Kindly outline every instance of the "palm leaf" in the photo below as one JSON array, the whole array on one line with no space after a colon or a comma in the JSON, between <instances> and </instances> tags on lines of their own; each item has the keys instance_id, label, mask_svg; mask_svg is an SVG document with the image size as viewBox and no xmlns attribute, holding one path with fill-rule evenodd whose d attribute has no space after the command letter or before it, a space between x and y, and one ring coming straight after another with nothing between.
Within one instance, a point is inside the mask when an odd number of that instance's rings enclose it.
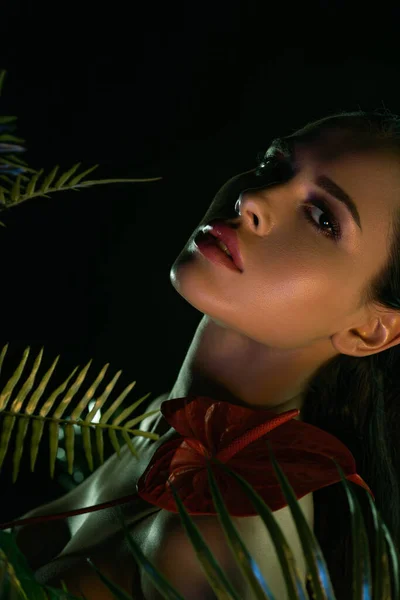
<instances>
[{"instance_id":1,"label":"palm leaf","mask_svg":"<svg viewBox=\"0 0 400 600\"><path fill-rule=\"evenodd\" d=\"M50 437L50 474L53 478L60 428L64 427L69 474L73 472L75 434L74 425L81 427L84 449L89 468L93 471L93 457L91 445L90 430L94 430L100 463L104 462L104 430L108 433L115 450L120 457L117 433L121 433L131 453L138 456L130 436L140 436L158 440L158 435L131 428L144 418L161 411L151 411L121 424L149 395L124 409L120 415L109 422L136 382L128 385L97 422L92 421L112 392L121 371L110 381L86 417L81 416L103 381L109 364L105 365L71 414L63 419L64 414L85 380L91 361L80 371L71 383L78 366L46 400L36 414L35 411L58 362L59 355L35 387L35 382L43 353L42 349L16 397L12 399L15 388L21 379L30 351L28 347L15 371L0 393L0 470L4 461L16 422L17 429L13 458L13 483L17 479L28 426L32 423L30 454L33 472L45 424L49 423ZM98 165L92 167L78 174L80 162L59 176L58 165L42 178L44 169L37 171L27 166L26 162L13 154L24 152L23 139L12 135L16 116L1 116L0 121L0 179L6 183L0 186L0 212L35 197L46 197L53 192L79 189L101 184L156 181L163 178L84 180ZM375 505L366 491L374 521L376 551L374 587L372 591L369 543L360 506L339 465L335 462L346 492L350 511L353 543L353 599L400 600L399 556L392 538ZM62 591L38 584L17 547L13 535L0 531L0 597L5 600L20 598L32 600L76 598L68 593L64 582ZM309 571L314 595L317 600L335 600L334 594L326 563L319 545L304 516L293 490L277 462L269 445L270 458L296 525ZM290 548L270 509L252 487L241 477L216 459L211 459L236 479L252 502L270 534L276 549L286 584L289 600L305 600L305 591ZM208 479L217 514L234 557L257 600L274 599L269 587L234 526L222 498L208 461ZM219 599L240 598L210 551L194 522L190 517L172 484L171 487L182 523L193 546L207 578ZM181 596L144 555L127 530L120 506L116 506L133 559L144 569L165 599L184 600ZM127 600L127 595L95 567L88 557L88 562L115 597L119 600ZM0 75L0 96L7 71L1 70ZM8 345L0 353L0 374ZM390 576L393 581L393 588L390 592ZM49 411L54 408L54 413L49 417Z\"/></svg>"},{"instance_id":2,"label":"palm leaf","mask_svg":"<svg viewBox=\"0 0 400 600\"><path fill-rule=\"evenodd\" d=\"M24 139L20 138L8 133L4 133L6 134L0 134L0 143L7 142L11 142L14 144L22 144L26 141Z\"/></svg>"},{"instance_id":3,"label":"palm leaf","mask_svg":"<svg viewBox=\"0 0 400 600\"><path fill-rule=\"evenodd\" d=\"M255 594L255 599L265 600L273 598L272 592L264 579L258 566L252 558L233 525L215 481L209 462L207 462L208 477L213 500L223 528L235 559ZM282 569L289 595L294 597L307 598L298 568L297 568L293 554L281 529L275 520L272 512L259 495L243 478L235 474L235 477L243 487L250 498L268 530L275 547ZM259 580L266 593L262 590L258 580ZM219 465L224 464L216 460ZM229 469L229 473L234 474Z\"/></svg>"},{"instance_id":4,"label":"palm leaf","mask_svg":"<svg viewBox=\"0 0 400 600\"><path fill-rule=\"evenodd\" d=\"M15 116L0 116L0 125L7 124L14 122L19 118ZM0 74L0 80L1 78L1 72Z\"/></svg>"},{"instance_id":5,"label":"palm leaf","mask_svg":"<svg viewBox=\"0 0 400 600\"><path fill-rule=\"evenodd\" d=\"M208 580L216 594L218 600L229 600L230 597L236 600L240 600L240 597L233 588L219 564L209 549L207 544L197 527L187 512L172 483L171 487L180 515L181 521L201 563Z\"/></svg>"},{"instance_id":6,"label":"palm leaf","mask_svg":"<svg viewBox=\"0 0 400 600\"><path fill-rule=\"evenodd\" d=\"M238 565L251 587L254 594L254 600L273 600L273 595L258 566L252 558L250 553L244 543L233 524L217 485L208 461L207 462L207 468L210 488L214 504L217 510L220 521L226 536L233 555ZM176 490L173 490L174 496L178 503ZM281 540L285 542L283 535Z\"/></svg>"},{"instance_id":7,"label":"palm leaf","mask_svg":"<svg viewBox=\"0 0 400 600\"><path fill-rule=\"evenodd\" d=\"M10 180L8 186L0 186L5 200L2 210L11 208L35 197L44 197L49 198L48 194L55 192L73 190L98 185L116 183L127 183L148 182L161 180L163 177L147 178L120 178L97 180L83 180L87 175L96 169L99 165L93 166L83 172L72 177L75 174L81 163L76 163L72 168L62 174L55 181L59 168L58 164L39 182L43 174L43 169L35 172L32 177L24 176L24 182L20 173L14 182ZM5 162L11 165L10 161Z\"/></svg>"},{"instance_id":8,"label":"palm leaf","mask_svg":"<svg viewBox=\"0 0 400 600\"><path fill-rule=\"evenodd\" d=\"M334 594L324 558L321 549L302 512L294 492L276 460L267 441L272 463L293 516L312 578L313 597L319 600L336 600ZM377 559L378 567L373 597L370 578L364 578L362 589L358 585L368 571L368 567L354 568L353 591L353 600L399 600L399 557L389 532L370 497L369 499L377 533L389 549L394 585L390 595L389 563L386 548L383 543ZM238 481L246 494L251 500L267 528L275 545L284 574L289 600L305 600L306 596L290 549L284 536L271 511L254 489L244 479L218 460L213 458L216 463ZM255 598L267 598L271 600L280 600L273 597L255 562L250 555L235 529L225 506L212 471L207 460L209 482L218 517L222 525L236 561L256 594ZM194 523L188 514L172 483L171 488L176 502L182 523L203 567L204 572L218 599L239 598L236 592L232 588ZM117 509L131 554L140 567L146 572L164 598L176 600L182 600L180 595L143 554L126 527L120 506ZM345 488L353 523L361 529L357 532L352 525L352 532L354 543L353 561L356 566L361 555L367 560L369 556L369 547L360 506L339 465L334 461L338 469L342 483ZM364 541L365 549L360 549L356 539L359 535ZM113 591L102 575L103 582ZM100 572L88 561L100 576Z\"/></svg>"},{"instance_id":9,"label":"palm leaf","mask_svg":"<svg viewBox=\"0 0 400 600\"><path fill-rule=\"evenodd\" d=\"M244 489L246 494L252 501L259 515L268 529L277 552L282 567L289 598L307 600L308 596L301 579L299 571L288 543L272 512L255 490L240 476L216 459L211 459L236 479ZM234 526L224 503L208 461L207 468L210 487L216 511L237 564L243 573L254 593L254 600L281 600L276 599L264 578L259 567L252 557ZM293 491L275 460L273 464L290 507L295 506L293 517L296 523L300 539L304 540L309 556L313 557L316 548L318 553L322 556L318 543L309 528ZM230 596L224 596L219 587L214 587L214 581L208 576L209 570L209 557L199 554L196 547L197 536L201 537L197 529L196 537L193 533L196 529L189 516L172 483L171 488L184 526L206 574L218 598L232 597L237 598L237 594ZM332 589L332 595L321 597L335 599ZM273 457L272 448L270 452Z\"/></svg>"},{"instance_id":10,"label":"palm leaf","mask_svg":"<svg viewBox=\"0 0 400 600\"><path fill-rule=\"evenodd\" d=\"M56 178L60 165L55 166L49 173L42 178L43 169L38 171L30 167L22 160L14 155L15 152L25 152L25 148L21 145L25 140L10 133L14 128L13 124L17 118L13 116L2 116L0 120L1 129L0 138L0 176L6 185L0 184L0 212L20 204L35 197L43 197L48 198L50 193L71 190L77 191L81 188L104 184L117 183L127 183L148 182L161 180L163 177L149 178L136 178L92 180L83 180L99 166L93 166L76 175L81 163L76 163L73 167ZM0 96L6 75L6 70L0 70ZM7 175L17 175L15 180L9 177L3 178ZM0 222L1 226L6 227L4 223Z\"/></svg>"},{"instance_id":11,"label":"palm leaf","mask_svg":"<svg viewBox=\"0 0 400 600\"><path fill-rule=\"evenodd\" d=\"M28 167L28 166L27 162L23 160L20 156L13 156L5 154L3 159L0 156L0 162L6 163L10 163L11 160L15 166L23 166L25 167L25 171L30 172L36 172L36 170Z\"/></svg>"},{"instance_id":12,"label":"palm leaf","mask_svg":"<svg viewBox=\"0 0 400 600\"><path fill-rule=\"evenodd\" d=\"M360 505L354 492L348 483L339 465L334 460L345 488L351 514L354 549L353 556L353 600L377 598L381 600L399 600L399 556L389 532L374 504L365 490L371 507L378 544L374 597L372 593L369 559L369 545ZM317 600L335 600L327 566L318 543L303 514L294 492L276 460L268 441L271 461L294 519L311 577L313 591ZM268 530L275 546L282 568L289 600L304 600L306 596L291 550L281 530L269 508L246 480L213 457L210 459L236 479L252 502ZM258 599L279 600L274 598L256 563L252 558L236 530L224 503L208 461L207 462L209 483L216 511L236 561ZM171 487L182 523L203 567L204 572L219 600L231 598L235 600L240 598L208 548L197 527L188 514L172 483ZM145 571L164 598L171 600L183 600L181 596L144 555L127 530L120 507L117 507L129 548L134 559ZM28 347L21 362L0 395L1 402L10 397L15 386L20 377L29 352ZM126 600L126 594L98 570L88 557L87 561L118 600ZM30 376L21 389L20 403L32 387L41 357L40 352ZM68 405L86 375L89 364L81 372L66 394L65 404ZM54 363L35 392L41 395L54 367ZM72 414L73 418L80 416L88 392ZM66 591L52 589L55 598L65 598ZM94 390L104 374L104 368L89 390ZM51 426L62 422L58 419L62 414L62 409L57 418L53 414ZM4 347L0 357L0 373L6 351ZM77 421L83 427L92 421L89 415L85 421ZM92 417L101 403L101 397L91 412ZM391 573L393 575L394 587L389 595ZM17 410L10 413L13 418L21 416ZM46 404L52 407L55 393ZM28 406L34 406L37 399L32 398ZM142 417L158 412L153 410ZM159 438L155 434L145 437ZM27 408L25 414L32 416ZM76 368L67 381L75 374Z\"/></svg>"},{"instance_id":13,"label":"palm leaf","mask_svg":"<svg viewBox=\"0 0 400 600\"><path fill-rule=\"evenodd\" d=\"M383 541L384 537L391 556L391 564L395 586L389 596L390 583L386 548L382 544L379 564L386 565L375 573L382 593L372 596L371 580L364 578L362 588L358 587L360 582L369 569L362 565L358 573L356 567L362 554L365 560L369 558L369 547L360 506L354 492L348 483L339 465L334 461L338 469L342 483L345 487L353 522L360 527L359 533L352 527L354 546L353 559L354 565L353 600L366 600L374 598L381 600L399 600L398 584L399 558L392 539L373 502L369 499L377 530ZM335 600L335 596L321 549L302 512L293 490L275 458L269 445L271 460L294 519L306 560L310 569L314 597L318 600L326 599ZM243 478L216 459L211 459L237 480L251 500L271 535L283 569L289 600L298 600L306 598L303 586L297 576L298 572L292 554L285 538L271 511L254 489ZM226 508L209 464L207 466L210 486L218 517L222 525L236 561L256 594L255 598L267 598L275 600L260 573L259 567L251 557L235 529ZM218 599L227 598L237 598L237 593L231 588L214 557L209 551L203 538L187 512L172 483L171 488L176 502L182 523L203 567L205 573ZM133 557L151 578L154 584L165 598L180 598L180 595L171 595L170 585L146 558L123 524L126 539ZM354 537L360 536L364 540L365 548L361 550ZM263 595L258 579L266 592ZM123 521L121 509L117 508ZM374 592L379 588L375 584Z\"/></svg>"},{"instance_id":14,"label":"palm leaf","mask_svg":"<svg viewBox=\"0 0 400 600\"><path fill-rule=\"evenodd\" d=\"M125 593L118 585L113 582L102 573L93 563L90 558L86 558L88 563L96 572L99 577L112 593L117 600L132 600L132 598Z\"/></svg>"},{"instance_id":15,"label":"palm leaf","mask_svg":"<svg viewBox=\"0 0 400 600\"><path fill-rule=\"evenodd\" d=\"M25 185L29 182L29 178L23 173L34 173L37 171L31 168L21 159L14 154L26 151L25 147L21 145L25 140L12 134L15 129L14 123L18 117L10 116L2 116L0 119L0 166L1 180L6 182L9 186L0 185L0 203L3 211L9 204L13 205L18 199L21 193L21 182ZM3 69L0 73L0 96L7 72ZM6 175L18 176L15 182ZM1 226L5 227L4 223L0 222Z\"/></svg>"},{"instance_id":16,"label":"palm leaf","mask_svg":"<svg viewBox=\"0 0 400 600\"><path fill-rule=\"evenodd\" d=\"M127 386L104 413L98 422L93 421L98 411L102 409L106 401L113 390L122 372L120 370L107 385L105 389L97 398L93 407L85 418L82 414L94 396L99 386L103 381L109 364L105 365L70 415L65 418L64 413L78 392L87 375L92 360L72 379L77 371L77 366L71 373L47 398L39 410L37 405L44 393L58 361L59 355L35 387L35 381L43 354L43 347L39 353L31 370L22 381L23 385L16 396L12 398L13 393L22 376L30 351L29 347L24 350L22 359L0 394L0 470L8 450L12 433L17 422L17 429L13 457L13 484L17 479L23 450L27 437L28 425L32 424L30 451L30 466L33 473L44 428L47 423L50 434L50 475L53 479L58 446L60 427L64 428L65 438L65 446L69 474L73 474L74 460L75 425L81 427L84 450L89 468L93 472L93 456L91 444L90 429L95 431L96 443L100 464L104 463L104 432L107 431L115 451L120 457L120 447L117 437L117 432L121 434L132 454L138 458L138 453L129 436L139 436L158 440L160 435L131 428L147 416L159 413L159 410L153 410L124 422L137 407L148 398L149 394L129 405L117 416L112 417L136 383L132 383ZM2 348L0 356L0 373L8 345ZM50 409L55 409L53 415L49 415ZM29 393L29 401L25 402Z\"/></svg>"},{"instance_id":17,"label":"palm leaf","mask_svg":"<svg viewBox=\"0 0 400 600\"><path fill-rule=\"evenodd\" d=\"M140 565L151 578L157 589L162 593L163 597L169 600L185 600L155 567L152 562L148 560L141 550L138 544L135 543L126 526L125 520L120 506L116 506L116 511L121 523L129 549L136 562ZM93 566L92 562L87 558L88 564Z\"/></svg>"},{"instance_id":18,"label":"palm leaf","mask_svg":"<svg viewBox=\"0 0 400 600\"><path fill-rule=\"evenodd\" d=\"M66 450L70 474L72 473L74 453L74 425L81 426L85 452L89 466L93 470L90 436L90 428L95 429L98 453L103 464L103 430L107 429L118 456L120 448L115 433L120 430L133 455L138 455L128 435L138 435L157 440L159 435L129 428L146 417L159 412L159 410L151 411L129 421L122 426L120 424L148 395L127 408L109 424L109 419L125 398L136 382L127 386L102 417L99 423L93 423L94 416L103 406L121 373L117 373L86 417L81 419L82 414L102 381L109 364L105 365L69 417L63 419L64 412L85 380L91 361L79 372L73 382L67 386L79 367L76 367L66 379L49 397L38 412L34 413L58 362L59 355L35 387L35 380L42 359L43 348L39 353L16 398L10 401L15 388L21 379L30 351L28 347L14 372L0 393L1 436L0 441L0 469L6 454L14 424L19 421L13 460L13 482L17 477L28 425L32 421L31 458L31 470L33 471L45 422L49 422L50 434L50 473L53 478L60 427L65 427ZM291 486L278 464L268 443L272 463L296 525L309 571L316 600L336 600L324 557L314 534L309 527ZM218 460L213 458L216 463L238 481L252 502L270 534L281 565L289 599L305 600L307 596L288 543L268 506L245 480ZM335 462L348 498L354 547L353 558L353 600L372 598L372 590L369 545L362 514L357 498L346 480L340 466ZM216 511L235 559L258 600L275 600L269 587L233 525L207 461L209 483ZM374 504L366 491L374 519L377 544L374 590L374 598L399 600L399 557L393 541ZM233 588L186 510L175 489L171 486L182 523L214 592L219 600L231 598L239 600L240 596ZM143 554L124 527L126 536L133 558L148 574L165 599L183 600L179 594ZM5 548L1 543L0 566L3 560L2 574L7 573L9 591L15 593L17 576L8 566L11 557L4 558ZM126 596L118 586L109 580L89 561L100 577L117 599L126 600ZM8 346L6 344L0 353L0 375ZM395 587L389 597L391 572ZM62 399L56 405L56 398L64 392ZM51 416L47 415L54 406L56 412ZM30 400L24 405L27 395L32 392ZM53 589L52 594L64 593Z\"/></svg>"},{"instance_id":19,"label":"palm leaf","mask_svg":"<svg viewBox=\"0 0 400 600\"><path fill-rule=\"evenodd\" d=\"M4 83L6 75L6 70L2 69L4 70L0 70L0 95L1 97L2 90Z\"/></svg>"}]
</instances>

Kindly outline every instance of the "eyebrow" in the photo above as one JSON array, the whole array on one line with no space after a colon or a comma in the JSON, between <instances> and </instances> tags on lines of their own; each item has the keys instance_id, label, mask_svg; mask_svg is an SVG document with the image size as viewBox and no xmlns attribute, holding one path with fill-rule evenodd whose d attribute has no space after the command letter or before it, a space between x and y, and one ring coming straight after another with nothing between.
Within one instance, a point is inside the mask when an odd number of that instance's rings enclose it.
<instances>
[{"instance_id":1,"label":"eyebrow","mask_svg":"<svg viewBox=\"0 0 400 600\"><path fill-rule=\"evenodd\" d=\"M321 175L316 178L315 184L329 194L345 205L349 211L353 219L362 233L361 219L356 205L353 199L336 183L331 179L325 175ZM270 150L276 149L281 152L292 162L294 161L294 141L282 138L276 138L271 142Z\"/></svg>"}]
</instances>

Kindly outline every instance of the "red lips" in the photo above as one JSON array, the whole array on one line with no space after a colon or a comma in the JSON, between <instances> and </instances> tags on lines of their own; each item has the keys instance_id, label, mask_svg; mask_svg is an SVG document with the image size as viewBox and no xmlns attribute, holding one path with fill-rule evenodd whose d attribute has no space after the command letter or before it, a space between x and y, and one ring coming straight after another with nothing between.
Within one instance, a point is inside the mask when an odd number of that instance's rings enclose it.
<instances>
[{"instance_id":1,"label":"red lips","mask_svg":"<svg viewBox=\"0 0 400 600\"><path fill-rule=\"evenodd\" d=\"M240 253L238 240L236 232L222 220L215 220L206 225L203 231L210 234L217 239L220 239L227 247L232 257L235 264L240 271L243 271L243 260Z\"/></svg>"}]
</instances>

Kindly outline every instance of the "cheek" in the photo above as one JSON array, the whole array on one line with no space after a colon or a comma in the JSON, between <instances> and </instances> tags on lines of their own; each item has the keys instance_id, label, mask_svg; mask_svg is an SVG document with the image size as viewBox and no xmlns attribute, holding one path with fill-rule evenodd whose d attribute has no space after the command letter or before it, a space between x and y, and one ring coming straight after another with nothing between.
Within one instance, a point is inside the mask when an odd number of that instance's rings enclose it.
<instances>
[{"instance_id":1,"label":"cheek","mask_svg":"<svg viewBox=\"0 0 400 600\"><path fill-rule=\"evenodd\" d=\"M253 248L248 250L246 258L246 271L239 276L229 270L209 264L186 250L182 251L171 268L170 276L172 285L192 306L220 323L260 343L282 349L302 347L336 332L346 310L345 283L349 278L338 265L328 264L310 251L286 246L272 249L266 262Z\"/></svg>"},{"instance_id":2,"label":"cheek","mask_svg":"<svg viewBox=\"0 0 400 600\"><path fill-rule=\"evenodd\" d=\"M337 291L343 288L338 272L335 277L324 269L305 266L296 259L272 263L267 267L255 269L250 273L244 274L243 284L237 290L237 294L225 313L225 321L229 320L231 324L235 323L239 330L258 342L280 348L302 347L318 339L325 338L337 331L346 314L346 297Z\"/></svg>"}]
</instances>

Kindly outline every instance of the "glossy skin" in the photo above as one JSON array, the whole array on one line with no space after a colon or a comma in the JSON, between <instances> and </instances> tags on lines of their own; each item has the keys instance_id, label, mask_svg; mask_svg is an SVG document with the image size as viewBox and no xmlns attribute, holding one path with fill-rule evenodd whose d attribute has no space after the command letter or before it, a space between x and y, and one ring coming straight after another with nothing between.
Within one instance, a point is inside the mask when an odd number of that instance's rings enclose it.
<instances>
[{"instance_id":1,"label":"glossy skin","mask_svg":"<svg viewBox=\"0 0 400 600\"><path fill-rule=\"evenodd\" d=\"M382 310L375 306L359 306L360 290L386 261L391 212L399 206L396 191L400 186L400 169L394 157L367 151L345 152L345 144L329 155L324 151L333 147L330 138L324 137L317 143L299 148L296 154L297 173L285 182L262 187L252 171L241 174L227 182L216 195L199 228L215 218L229 218L240 193L247 189L242 197L241 216L230 220L237 230L245 272L235 272L212 263L194 250L193 241L198 229L192 234L171 268L171 282L178 293L203 315L168 399L194 394L206 395L218 400L271 409L279 412L302 407L304 391L308 381L322 364L340 353L356 356L364 356L382 351L400 342L400 320L396 311ZM304 217L303 207L309 200L315 176L323 173L336 181L356 201L361 217L363 234L359 230L344 207L332 200L332 206L344 232L338 243L318 233ZM170 554L175 562L169 564L167 553L157 556L156 567L173 577L171 567L183 559L177 555L182 551L188 560L190 548L181 544L184 538L174 515L162 513L150 518L148 531L135 529L136 540L152 540L148 534L157 518L156 534L163 542L156 545L154 551L181 540ZM110 540L104 549L99 547L95 564L128 592L139 585L130 554ZM109 594L83 562L79 571L74 565L60 570L57 578L46 583L59 586L61 576L73 592L84 591L89 599L108 600ZM228 557L222 546L218 546L221 539L220 526L216 519L204 519L204 534L214 540L222 562ZM195 580L200 597L205 598L204 589L187 564L185 582L180 577L171 582L175 587L190 585ZM158 598L157 592L142 578L147 600ZM59 507L60 512L87 504L74 497L68 505ZM321 209L314 207L312 213L316 222L323 222ZM144 541L146 550L151 555L150 543ZM157 426L162 429L163 420L160 416ZM233 565L228 561L224 564L229 571ZM249 541L256 537L250 532Z\"/></svg>"},{"instance_id":2,"label":"glossy skin","mask_svg":"<svg viewBox=\"0 0 400 600\"><path fill-rule=\"evenodd\" d=\"M247 191L242 195L241 216L229 221L236 229L245 272L236 272L210 262L196 250L193 240L200 228L213 219L231 213L241 190L260 185L250 171L228 181L218 193L198 228L193 233L172 266L170 273L171 282L178 293L203 315L169 398L198 394L254 407L270 408L278 412L302 407L306 386L319 367L340 353L360 357L379 352L398 344L400 340L400 314L370 305L359 307L361 290L386 261L392 211L399 205L400 171L398 161L394 156L371 150L349 151L345 143L334 141L330 133L315 141L296 148L294 175L280 182ZM326 198L342 228L342 239L336 242L318 233L304 217L303 206L312 202L309 196L313 191ZM328 176L341 186L356 202L361 217L362 233L345 207L318 188L313 180L320 174ZM326 225L326 213L314 205L311 212L314 221L330 232L331 224Z\"/></svg>"}]
</instances>

